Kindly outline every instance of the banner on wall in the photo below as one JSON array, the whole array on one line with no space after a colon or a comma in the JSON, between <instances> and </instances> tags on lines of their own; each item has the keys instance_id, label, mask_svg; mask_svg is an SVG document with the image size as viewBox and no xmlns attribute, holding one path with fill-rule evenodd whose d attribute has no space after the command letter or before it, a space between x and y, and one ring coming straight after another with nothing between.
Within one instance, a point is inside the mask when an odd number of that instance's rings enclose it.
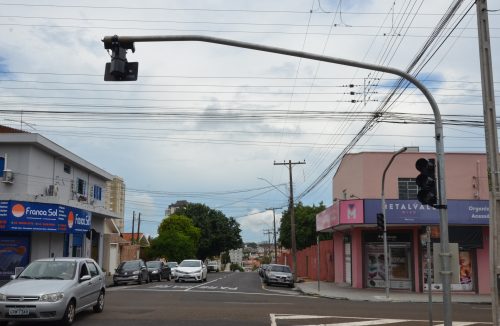
<instances>
[{"instance_id":1,"label":"banner on wall","mask_svg":"<svg viewBox=\"0 0 500 326\"><path fill-rule=\"evenodd\" d=\"M0 201L0 231L39 231L44 232L77 233L86 232L90 229L91 223L91 213L88 211L63 205L17 201Z\"/></svg>"},{"instance_id":2,"label":"banner on wall","mask_svg":"<svg viewBox=\"0 0 500 326\"><path fill-rule=\"evenodd\" d=\"M386 200L386 207L385 207L387 223L392 224L417 224L428 225L439 224L439 210L427 205L422 204L416 200ZM461 225L489 225L489 200L448 200L448 220L449 224ZM376 224L376 214L382 212L381 204L381 200L377 199L364 200L365 219L365 223L370 224Z\"/></svg>"},{"instance_id":3,"label":"banner on wall","mask_svg":"<svg viewBox=\"0 0 500 326\"><path fill-rule=\"evenodd\" d=\"M14 275L15 268L20 266L24 267L28 265L29 259L29 253L30 241L28 236L13 236L8 235L0 237L0 279L6 279L10 278L10 275Z\"/></svg>"}]
</instances>

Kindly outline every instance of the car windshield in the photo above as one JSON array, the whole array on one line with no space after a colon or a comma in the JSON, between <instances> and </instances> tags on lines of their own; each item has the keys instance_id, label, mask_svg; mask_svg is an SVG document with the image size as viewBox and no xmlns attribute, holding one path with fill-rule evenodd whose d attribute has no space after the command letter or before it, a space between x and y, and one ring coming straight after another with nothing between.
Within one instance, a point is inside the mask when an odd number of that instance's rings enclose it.
<instances>
[{"instance_id":1,"label":"car windshield","mask_svg":"<svg viewBox=\"0 0 500 326\"><path fill-rule=\"evenodd\" d=\"M161 266L161 262L159 261L149 261L145 263L148 268L159 268Z\"/></svg>"},{"instance_id":2,"label":"car windshield","mask_svg":"<svg viewBox=\"0 0 500 326\"><path fill-rule=\"evenodd\" d=\"M24 279L50 279L69 280L74 278L77 263L73 261L35 261L26 267L26 268L19 276L19 278Z\"/></svg>"},{"instance_id":3,"label":"car windshield","mask_svg":"<svg viewBox=\"0 0 500 326\"><path fill-rule=\"evenodd\" d=\"M273 265L268 267L271 271L276 272L278 272L291 273L290 268L287 266Z\"/></svg>"},{"instance_id":4,"label":"car windshield","mask_svg":"<svg viewBox=\"0 0 500 326\"><path fill-rule=\"evenodd\" d=\"M119 268L125 270L135 270L140 269L140 265L139 262L135 261L126 261L128 262L123 262Z\"/></svg>"},{"instance_id":5,"label":"car windshield","mask_svg":"<svg viewBox=\"0 0 500 326\"><path fill-rule=\"evenodd\" d=\"M200 261L184 261L178 266L181 267L199 267L201 266Z\"/></svg>"},{"instance_id":6,"label":"car windshield","mask_svg":"<svg viewBox=\"0 0 500 326\"><path fill-rule=\"evenodd\" d=\"M176 267L179 265L175 262L167 262L167 266L170 267Z\"/></svg>"}]
</instances>

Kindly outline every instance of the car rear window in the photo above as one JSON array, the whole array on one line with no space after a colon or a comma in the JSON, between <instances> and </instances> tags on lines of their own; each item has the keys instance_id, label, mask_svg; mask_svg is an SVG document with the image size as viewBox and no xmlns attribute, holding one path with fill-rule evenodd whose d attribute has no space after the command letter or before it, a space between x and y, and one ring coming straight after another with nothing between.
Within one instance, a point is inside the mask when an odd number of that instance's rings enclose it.
<instances>
[{"instance_id":1,"label":"car rear window","mask_svg":"<svg viewBox=\"0 0 500 326\"><path fill-rule=\"evenodd\" d=\"M270 267L271 271L278 272L280 272L291 273L290 268L287 266L272 266Z\"/></svg>"}]
</instances>

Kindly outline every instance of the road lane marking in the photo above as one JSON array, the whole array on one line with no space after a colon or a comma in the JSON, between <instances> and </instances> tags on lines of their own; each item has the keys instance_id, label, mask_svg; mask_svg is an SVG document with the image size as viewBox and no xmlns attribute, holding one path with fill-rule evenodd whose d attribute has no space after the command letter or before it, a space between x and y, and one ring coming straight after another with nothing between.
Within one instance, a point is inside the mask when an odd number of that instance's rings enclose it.
<instances>
[{"instance_id":1,"label":"road lane marking","mask_svg":"<svg viewBox=\"0 0 500 326\"><path fill-rule=\"evenodd\" d=\"M429 322L426 320L398 319L381 319L361 317L335 316L302 315L284 314L270 314L271 326L278 326L277 322L280 320L286 320L290 321L297 320L320 319L324 319L331 318L349 320L355 319L357 321L351 321L336 323L325 323L315 324L299 325L302 326L359 326L380 325L384 325L396 323L411 322ZM456 326L483 325L492 325L492 322L473 322L457 321L453 321L451 325ZM434 326L442 326L445 324L438 324Z\"/></svg>"}]
</instances>

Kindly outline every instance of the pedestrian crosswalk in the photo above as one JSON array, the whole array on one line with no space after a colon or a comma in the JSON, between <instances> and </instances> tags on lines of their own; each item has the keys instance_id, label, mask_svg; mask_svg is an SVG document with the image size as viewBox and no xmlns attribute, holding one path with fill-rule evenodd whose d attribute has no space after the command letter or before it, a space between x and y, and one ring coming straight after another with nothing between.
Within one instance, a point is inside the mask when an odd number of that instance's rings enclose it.
<instances>
[{"instance_id":1,"label":"pedestrian crosswalk","mask_svg":"<svg viewBox=\"0 0 500 326\"><path fill-rule=\"evenodd\" d=\"M360 326L383 325L413 325L417 326L430 324L428 320L395 319L381 318L369 318L357 317L335 316L309 315L278 314L270 314L271 326L342 326ZM492 325L492 322L453 321L452 326L469 326ZM443 321L435 321L432 326L444 326Z\"/></svg>"}]
</instances>

